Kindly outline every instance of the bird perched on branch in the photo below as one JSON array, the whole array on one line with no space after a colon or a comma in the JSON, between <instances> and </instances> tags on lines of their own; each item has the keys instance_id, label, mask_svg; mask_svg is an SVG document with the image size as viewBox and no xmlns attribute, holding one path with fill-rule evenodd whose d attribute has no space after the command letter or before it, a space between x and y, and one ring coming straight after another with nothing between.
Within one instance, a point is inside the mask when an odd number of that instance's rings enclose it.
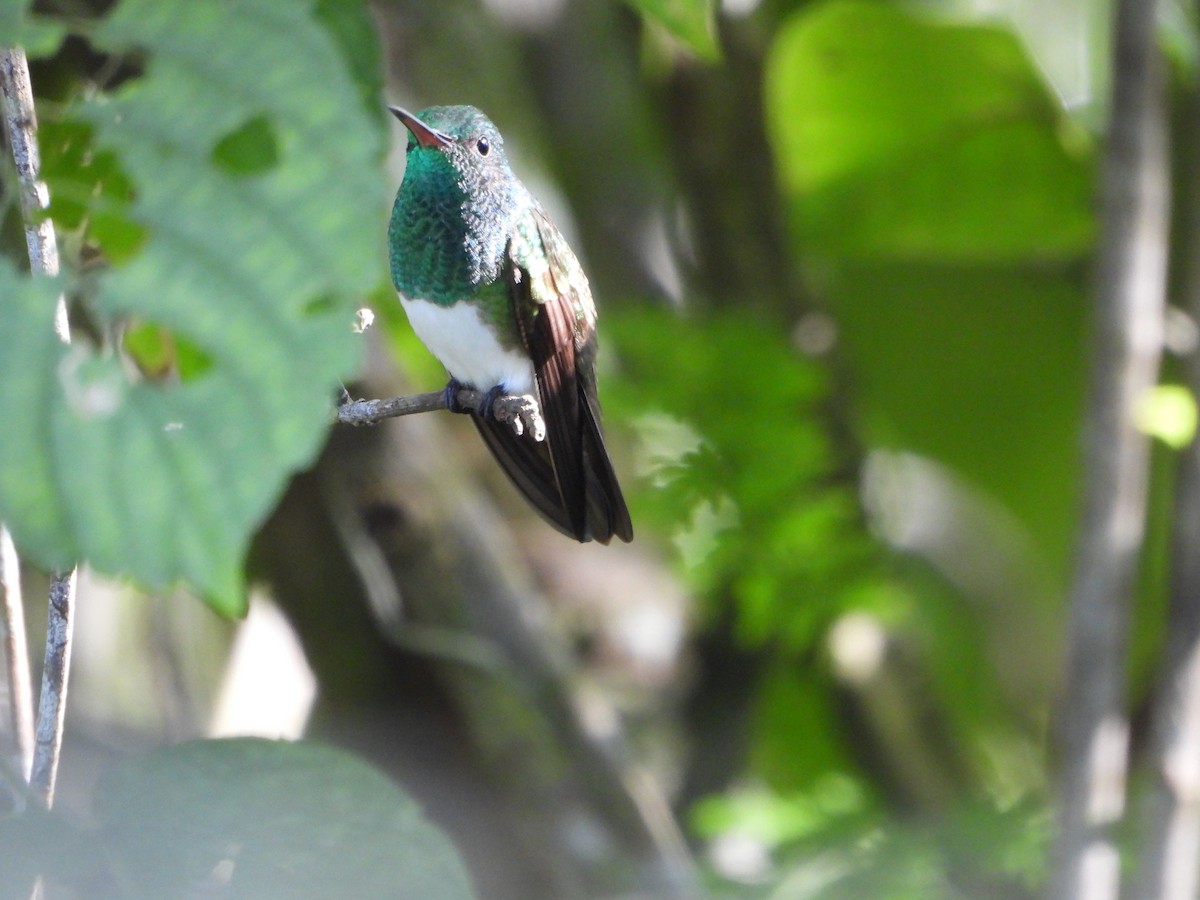
<instances>
[{"instance_id":1,"label":"bird perched on branch","mask_svg":"<svg viewBox=\"0 0 1200 900\"><path fill-rule=\"evenodd\" d=\"M603 439L595 373L596 313L586 276L573 252L536 199L515 176L506 160L501 134L483 113L472 106L435 106L414 114L396 107L388 107L409 131L406 170L393 209L388 232L391 276L414 331L448 370L447 408L470 414L481 436L514 485L555 528L580 541L632 540L631 519ZM545 433L496 416L497 399L523 396L536 399ZM486 394L477 408L463 409L456 395L464 387Z\"/></svg>"}]
</instances>

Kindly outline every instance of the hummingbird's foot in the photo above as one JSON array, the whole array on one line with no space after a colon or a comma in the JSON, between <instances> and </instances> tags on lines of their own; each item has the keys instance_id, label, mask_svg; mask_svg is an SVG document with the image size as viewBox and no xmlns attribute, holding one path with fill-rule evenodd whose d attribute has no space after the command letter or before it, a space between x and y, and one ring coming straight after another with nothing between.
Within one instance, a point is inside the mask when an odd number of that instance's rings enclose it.
<instances>
[{"instance_id":1,"label":"hummingbird's foot","mask_svg":"<svg viewBox=\"0 0 1200 900\"><path fill-rule=\"evenodd\" d=\"M465 386L456 379L452 377L444 390L445 404L448 410L455 413L468 413L473 411L470 407L464 406L459 400L458 394Z\"/></svg>"},{"instance_id":2,"label":"hummingbird's foot","mask_svg":"<svg viewBox=\"0 0 1200 900\"><path fill-rule=\"evenodd\" d=\"M527 432L535 441L542 442L546 435L546 426L537 398L530 394L518 395L507 394L505 386L498 384L482 395L478 405L474 407L464 405L459 397L460 392L479 393L451 377L444 391L444 402L448 410L459 413L473 413L485 419L508 424L519 437Z\"/></svg>"},{"instance_id":3,"label":"hummingbird's foot","mask_svg":"<svg viewBox=\"0 0 1200 900\"><path fill-rule=\"evenodd\" d=\"M491 405L491 417L500 422L508 423L516 435L520 436L527 431L536 442L544 442L546 435L546 427L537 399L531 395L502 395L496 396ZM489 398L493 392L489 392Z\"/></svg>"},{"instance_id":4,"label":"hummingbird's foot","mask_svg":"<svg viewBox=\"0 0 1200 900\"><path fill-rule=\"evenodd\" d=\"M501 397L505 395L506 391L503 385L497 384L483 395L475 411L479 415L486 419L497 419L494 408L497 400Z\"/></svg>"}]
</instances>

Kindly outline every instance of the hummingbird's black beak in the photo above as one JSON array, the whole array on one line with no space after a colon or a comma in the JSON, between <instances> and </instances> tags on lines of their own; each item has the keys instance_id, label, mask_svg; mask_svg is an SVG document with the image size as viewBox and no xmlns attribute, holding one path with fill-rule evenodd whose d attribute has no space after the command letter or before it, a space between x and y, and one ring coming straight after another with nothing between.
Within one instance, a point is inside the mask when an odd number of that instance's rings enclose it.
<instances>
[{"instance_id":1,"label":"hummingbird's black beak","mask_svg":"<svg viewBox=\"0 0 1200 900\"><path fill-rule=\"evenodd\" d=\"M386 107L398 118L415 138L418 144L423 147L432 148L445 147L452 143L452 139L446 135L429 127L414 115L401 108L393 106Z\"/></svg>"}]
</instances>

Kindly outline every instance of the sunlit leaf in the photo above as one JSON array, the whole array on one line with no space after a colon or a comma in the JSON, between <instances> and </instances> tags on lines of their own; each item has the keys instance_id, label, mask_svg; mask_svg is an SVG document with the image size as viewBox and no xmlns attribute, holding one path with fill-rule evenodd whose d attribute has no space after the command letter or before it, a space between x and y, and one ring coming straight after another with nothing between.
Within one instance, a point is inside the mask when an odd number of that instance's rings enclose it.
<instances>
[{"instance_id":1,"label":"sunlit leaf","mask_svg":"<svg viewBox=\"0 0 1200 900\"><path fill-rule=\"evenodd\" d=\"M1136 412L1138 425L1145 433L1155 436L1171 447L1178 449L1185 447L1195 436L1197 424L1197 406L1195 396L1183 385L1157 385L1139 404Z\"/></svg>"},{"instance_id":2,"label":"sunlit leaf","mask_svg":"<svg viewBox=\"0 0 1200 900\"><path fill-rule=\"evenodd\" d=\"M628 0L631 4L645 16L661 25L703 59L712 61L720 57L720 51L716 37L713 0Z\"/></svg>"},{"instance_id":3,"label":"sunlit leaf","mask_svg":"<svg viewBox=\"0 0 1200 900\"><path fill-rule=\"evenodd\" d=\"M1014 33L1002 26L944 22L895 5L848 0L829 0L800 10L778 34L768 60L765 90L767 122L782 183L792 202L793 217L803 239L824 253L976 261L1074 257L1088 249L1092 235L1090 148L1084 136L1072 127Z\"/></svg>"}]
</instances>

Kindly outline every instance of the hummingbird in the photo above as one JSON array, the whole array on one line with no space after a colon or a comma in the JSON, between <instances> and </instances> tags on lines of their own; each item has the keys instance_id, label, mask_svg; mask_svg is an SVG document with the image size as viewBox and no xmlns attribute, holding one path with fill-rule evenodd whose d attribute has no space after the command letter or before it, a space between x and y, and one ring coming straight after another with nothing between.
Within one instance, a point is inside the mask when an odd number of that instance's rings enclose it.
<instances>
[{"instance_id":1,"label":"hummingbird","mask_svg":"<svg viewBox=\"0 0 1200 900\"><path fill-rule=\"evenodd\" d=\"M581 542L633 539L630 516L604 441L596 377L596 312L586 275L568 244L541 205L509 168L500 132L485 114L471 105L432 106L414 114L397 107L387 107L407 128L406 168L390 217L388 244L392 279L413 330L448 371L447 408L470 415L480 435L515 487L554 528ZM545 426L545 435L515 428L492 415L497 396L530 395L537 401ZM476 409L462 407L456 395L465 386L486 395Z\"/></svg>"}]
</instances>

